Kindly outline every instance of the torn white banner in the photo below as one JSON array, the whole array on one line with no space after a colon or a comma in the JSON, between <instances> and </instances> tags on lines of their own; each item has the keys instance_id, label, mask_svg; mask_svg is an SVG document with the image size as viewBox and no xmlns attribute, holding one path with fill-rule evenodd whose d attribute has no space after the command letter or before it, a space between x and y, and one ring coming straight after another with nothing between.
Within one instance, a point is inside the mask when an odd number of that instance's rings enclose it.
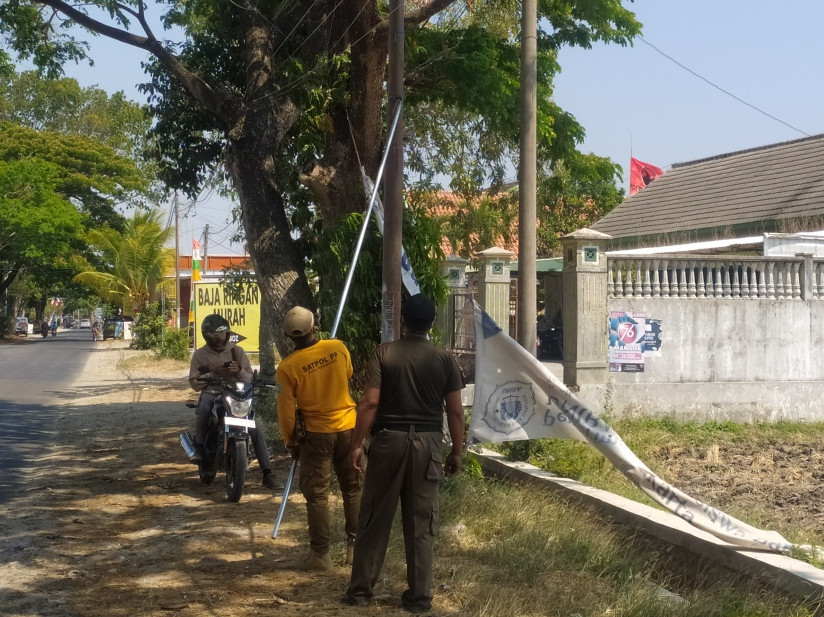
<instances>
[{"instance_id":1,"label":"torn white banner","mask_svg":"<svg viewBox=\"0 0 824 617\"><path fill-rule=\"evenodd\" d=\"M402 280L406 289L410 295L416 295L421 293L419 285L412 268L405 249L401 246L401 260ZM384 234L384 215L382 203L379 196L375 196L374 213L377 225L381 234ZM371 196L374 191L374 184L362 167L361 169L362 177L367 198L371 198Z\"/></svg>"},{"instance_id":2,"label":"torn white banner","mask_svg":"<svg viewBox=\"0 0 824 617\"><path fill-rule=\"evenodd\" d=\"M658 477L631 451L616 433L580 401L542 364L500 329L475 301L470 300L474 308L476 343L475 390L469 432L470 436L483 443L545 438L559 438L585 441L597 449L620 471L652 499L689 523L734 545L748 548L781 552L789 551L794 546L776 532L757 529L685 494Z\"/></svg>"}]
</instances>

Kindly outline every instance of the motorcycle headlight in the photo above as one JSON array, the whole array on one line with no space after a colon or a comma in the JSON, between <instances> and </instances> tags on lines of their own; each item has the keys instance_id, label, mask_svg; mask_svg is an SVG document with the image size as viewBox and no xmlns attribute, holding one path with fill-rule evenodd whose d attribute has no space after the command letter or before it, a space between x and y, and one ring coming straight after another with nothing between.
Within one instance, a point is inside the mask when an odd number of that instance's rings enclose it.
<instances>
[{"instance_id":1,"label":"motorcycle headlight","mask_svg":"<svg viewBox=\"0 0 824 617\"><path fill-rule=\"evenodd\" d=\"M229 412L232 416L240 418L245 417L249 414L251 410L252 401L251 397L242 401L228 397L225 400Z\"/></svg>"}]
</instances>

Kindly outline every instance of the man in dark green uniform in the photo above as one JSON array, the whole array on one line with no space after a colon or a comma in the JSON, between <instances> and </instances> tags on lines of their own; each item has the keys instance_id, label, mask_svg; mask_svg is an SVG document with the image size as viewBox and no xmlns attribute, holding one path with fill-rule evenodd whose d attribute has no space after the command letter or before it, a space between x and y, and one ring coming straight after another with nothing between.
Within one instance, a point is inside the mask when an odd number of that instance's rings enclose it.
<instances>
[{"instance_id":1,"label":"man in dark green uniform","mask_svg":"<svg viewBox=\"0 0 824 617\"><path fill-rule=\"evenodd\" d=\"M462 379L456 362L451 353L435 346L426 336L435 319L435 307L429 299L420 294L408 298L401 309L406 333L400 340L380 345L375 351L368 366L365 389L357 408L357 417L350 456L353 465L359 470L364 439L371 428L372 435L357 533L355 540L351 580L344 602L353 605L367 605L383 565L395 510L400 499L406 553L408 589L402 595L403 608L409 612L420 613L431 611L434 544L438 523L438 487L443 475L454 475L460 471L464 430L464 418L461 400ZM453 446L444 464L442 451L444 402Z\"/></svg>"}]
</instances>

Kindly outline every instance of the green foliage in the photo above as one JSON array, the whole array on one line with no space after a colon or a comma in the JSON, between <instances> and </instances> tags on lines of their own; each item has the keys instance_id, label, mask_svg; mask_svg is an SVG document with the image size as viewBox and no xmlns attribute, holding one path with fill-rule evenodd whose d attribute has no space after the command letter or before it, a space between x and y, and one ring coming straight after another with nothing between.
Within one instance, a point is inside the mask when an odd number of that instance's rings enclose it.
<instances>
[{"instance_id":1,"label":"green foliage","mask_svg":"<svg viewBox=\"0 0 824 617\"><path fill-rule=\"evenodd\" d=\"M134 349L149 349L154 350L158 358L167 358L175 360L188 360L190 343L188 328L166 328L166 318L161 311L159 303L155 302L149 304L139 315L132 328L134 338L130 346Z\"/></svg>"},{"instance_id":2,"label":"green foliage","mask_svg":"<svg viewBox=\"0 0 824 617\"><path fill-rule=\"evenodd\" d=\"M139 314L132 328L134 338L130 346L135 349L154 349L160 347L163 339L163 332L165 328L165 318L160 310L159 303L151 303Z\"/></svg>"},{"instance_id":3,"label":"green foliage","mask_svg":"<svg viewBox=\"0 0 824 617\"><path fill-rule=\"evenodd\" d=\"M146 108L128 100L122 92L109 95L98 87L82 88L76 80L67 78L52 80L44 79L33 70L18 74L13 74L7 79L0 79L0 119L40 131L44 130L69 134L82 135L108 146L120 154L130 156L136 162L145 145L146 135L152 123Z\"/></svg>"},{"instance_id":4,"label":"green foliage","mask_svg":"<svg viewBox=\"0 0 824 617\"><path fill-rule=\"evenodd\" d=\"M574 153L552 167L546 165L539 171L538 182L537 203L539 224L537 228L537 255L557 254L562 236L589 225L600 219L622 202L624 191L616 186L616 179L620 177L617 166L607 159L593 155L585 155Z\"/></svg>"},{"instance_id":5,"label":"green foliage","mask_svg":"<svg viewBox=\"0 0 824 617\"><path fill-rule=\"evenodd\" d=\"M127 198L130 191L144 189L145 182L132 161L118 154L111 148L93 139L80 135L73 135L44 130L38 131L8 122L0 122L0 160L10 161L25 158L37 159L56 165L59 172L56 177L56 190L67 198L77 200L86 215L101 222L112 220L114 201Z\"/></svg>"},{"instance_id":6,"label":"green foliage","mask_svg":"<svg viewBox=\"0 0 824 617\"><path fill-rule=\"evenodd\" d=\"M141 309L154 299L162 286L169 286L174 282L165 277L174 269L174 253L172 249L164 248L173 230L162 225L162 214L158 209L145 212L137 212L125 223L123 234L109 228L94 229L89 232L89 241L102 254L104 263L103 269L83 272L75 276L74 280L89 286L103 297L123 305L128 314Z\"/></svg>"},{"instance_id":7,"label":"green foliage","mask_svg":"<svg viewBox=\"0 0 824 617\"><path fill-rule=\"evenodd\" d=\"M357 377L364 368L370 354L380 340L381 332L381 278L375 274L381 271L382 238L372 221L368 228L336 336L346 342L351 354ZM312 266L322 280L334 281L334 285L322 285L315 298L316 304L319 308L322 328L328 332L332 329L341 299L339 294L349 268L363 221L363 214L351 214L331 229L325 229L318 237L317 251L312 257ZM443 257L439 244L440 233L437 222L407 209L404 213L404 234L403 243L422 291L438 305L446 299L446 287L438 269L438 260Z\"/></svg>"},{"instance_id":8,"label":"green foliage","mask_svg":"<svg viewBox=\"0 0 824 617\"><path fill-rule=\"evenodd\" d=\"M165 330L160 346L157 350L158 356L162 358L168 358L178 360L188 360L191 342L187 328L170 328Z\"/></svg>"}]
</instances>

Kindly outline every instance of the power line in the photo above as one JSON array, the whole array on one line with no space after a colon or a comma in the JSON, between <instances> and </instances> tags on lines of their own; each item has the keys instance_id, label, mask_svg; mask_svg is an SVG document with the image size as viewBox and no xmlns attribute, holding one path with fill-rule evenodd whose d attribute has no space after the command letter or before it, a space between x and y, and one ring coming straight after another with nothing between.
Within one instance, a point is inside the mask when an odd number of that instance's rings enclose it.
<instances>
[{"instance_id":1,"label":"power line","mask_svg":"<svg viewBox=\"0 0 824 617\"><path fill-rule=\"evenodd\" d=\"M638 40L649 46L655 51L675 64L703 81L709 85L741 103L770 118L807 137L812 135L776 117L722 88L686 66L651 43L639 36Z\"/></svg>"}]
</instances>

